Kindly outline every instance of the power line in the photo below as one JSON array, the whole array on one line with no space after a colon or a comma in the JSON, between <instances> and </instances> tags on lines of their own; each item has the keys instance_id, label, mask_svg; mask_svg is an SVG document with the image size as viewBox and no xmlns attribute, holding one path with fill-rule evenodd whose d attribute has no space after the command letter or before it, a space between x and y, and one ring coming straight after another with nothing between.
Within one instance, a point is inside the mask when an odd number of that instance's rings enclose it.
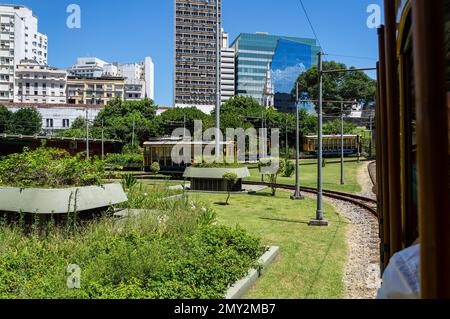
<instances>
[{"instance_id":1,"label":"power line","mask_svg":"<svg viewBox=\"0 0 450 319\"><path fill-rule=\"evenodd\" d=\"M314 27L310 19L307 11L302 0L299 0L300 3L302 7L309 24L316 39L319 44L319 45L322 49L323 52L323 47L318 37Z\"/></svg>"},{"instance_id":2,"label":"power line","mask_svg":"<svg viewBox=\"0 0 450 319\"><path fill-rule=\"evenodd\" d=\"M367 60L376 61L379 59L371 57L355 56L348 55L336 54L328 53L326 54L327 56L342 57L347 58L360 59Z\"/></svg>"}]
</instances>

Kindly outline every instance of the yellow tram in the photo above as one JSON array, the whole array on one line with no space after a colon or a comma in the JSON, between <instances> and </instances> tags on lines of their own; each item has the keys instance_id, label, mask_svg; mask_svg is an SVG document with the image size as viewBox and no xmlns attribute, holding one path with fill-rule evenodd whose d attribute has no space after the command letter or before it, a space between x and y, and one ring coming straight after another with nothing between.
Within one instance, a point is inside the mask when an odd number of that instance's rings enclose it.
<instances>
[{"instance_id":1,"label":"yellow tram","mask_svg":"<svg viewBox=\"0 0 450 319\"><path fill-rule=\"evenodd\" d=\"M446 274L450 269L450 195L449 171L450 155L449 146L450 88L450 0L434 0L430 1L418 0L385 0L385 25L379 28L379 49L377 105L377 180L378 212L380 223L382 266L385 268L393 254L410 246L419 238L420 243L421 259L420 264L421 292L422 298L450 298L450 277Z\"/></svg>"},{"instance_id":2,"label":"yellow tram","mask_svg":"<svg viewBox=\"0 0 450 319\"><path fill-rule=\"evenodd\" d=\"M186 168L194 163L194 159L196 148L201 149L202 158L207 147L214 148L214 142L204 142L206 141L196 142L170 139L162 139L158 140L145 142L143 145L143 162L145 171L150 171L151 165L155 162L159 164L161 169L160 172L164 174L175 175L183 174ZM172 151L175 147L190 148L190 160L182 163L176 163L172 156ZM238 155L235 142L222 142L223 155L225 159L229 156L233 156L235 163ZM202 160L196 158L197 161Z\"/></svg>"},{"instance_id":3,"label":"yellow tram","mask_svg":"<svg viewBox=\"0 0 450 319\"><path fill-rule=\"evenodd\" d=\"M342 146L342 139L341 135L323 135L323 155L327 157L333 157L341 156ZM359 155L361 148L361 140L360 135L348 134L350 135L344 135L344 155L348 156L353 155ZM317 155L318 151L318 135L309 135L303 137L303 152L307 155Z\"/></svg>"}]
</instances>

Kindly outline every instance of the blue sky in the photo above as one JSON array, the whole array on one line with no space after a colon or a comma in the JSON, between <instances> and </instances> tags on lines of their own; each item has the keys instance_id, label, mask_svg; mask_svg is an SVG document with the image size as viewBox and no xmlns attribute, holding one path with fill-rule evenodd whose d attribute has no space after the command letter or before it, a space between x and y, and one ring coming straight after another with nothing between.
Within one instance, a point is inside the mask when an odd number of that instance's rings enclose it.
<instances>
[{"instance_id":1,"label":"blue sky","mask_svg":"<svg viewBox=\"0 0 450 319\"><path fill-rule=\"evenodd\" d=\"M109 62L139 62L146 56L151 56L155 64L155 102L162 106L172 106L173 95L173 0L10 0L9 3L28 5L39 19L39 30L49 36L49 65L66 68L75 63L77 57L86 56L95 56ZM326 58L358 67L374 67L378 55L376 30L367 28L366 21L369 15L366 11L369 4L377 4L381 6L382 0L303 0L309 14L325 53L347 56L367 57L372 59L358 59L331 55ZM313 35L298 0L223 0L223 20L225 31L230 33L231 43L240 32L254 32L261 31L279 35L309 37ZM67 29L66 24L67 15L66 8L71 2L80 5L82 12L81 29Z\"/></svg>"}]
</instances>

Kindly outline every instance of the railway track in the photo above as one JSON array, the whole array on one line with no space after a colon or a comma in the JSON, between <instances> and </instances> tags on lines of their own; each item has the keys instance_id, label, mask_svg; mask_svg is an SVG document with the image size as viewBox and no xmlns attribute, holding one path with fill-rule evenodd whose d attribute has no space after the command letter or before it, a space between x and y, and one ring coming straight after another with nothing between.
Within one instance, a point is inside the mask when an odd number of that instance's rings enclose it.
<instances>
[{"instance_id":1,"label":"railway track","mask_svg":"<svg viewBox=\"0 0 450 319\"><path fill-rule=\"evenodd\" d=\"M350 203L364 209L368 211L375 216L377 216L377 201L373 199L367 197L335 191L327 190L323 190L323 195L327 197L339 200ZM291 185L279 184L275 184L276 188L286 190L295 191L295 186ZM272 187L270 183L260 182L243 182L247 185L264 186ZM313 194L317 194L317 189L308 187L301 187L301 191L307 193Z\"/></svg>"},{"instance_id":2,"label":"railway track","mask_svg":"<svg viewBox=\"0 0 450 319\"><path fill-rule=\"evenodd\" d=\"M373 199L367 197L335 191L329 190L323 190L323 195L327 197L343 201L357 206L368 211L375 216L378 216L377 209L377 201ZM247 185L264 186L271 187L271 183L261 182L256 182L244 181L243 183ZM295 191L295 186L291 185L280 184L276 184L276 188L281 189L292 191ZM313 194L317 194L317 189L309 187L301 187L301 191L307 193ZM134 176L138 179L147 179L151 175L144 174ZM183 181L183 179L172 178L171 180Z\"/></svg>"}]
</instances>

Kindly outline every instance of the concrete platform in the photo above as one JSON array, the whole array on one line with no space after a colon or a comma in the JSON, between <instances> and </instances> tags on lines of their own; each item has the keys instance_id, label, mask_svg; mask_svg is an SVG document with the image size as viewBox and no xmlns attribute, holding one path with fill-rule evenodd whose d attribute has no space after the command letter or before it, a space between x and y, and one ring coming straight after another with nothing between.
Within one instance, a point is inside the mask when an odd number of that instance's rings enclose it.
<instances>
[{"instance_id":1,"label":"concrete platform","mask_svg":"<svg viewBox=\"0 0 450 319\"><path fill-rule=\"evenodd\" d=\"M122 203L127 201L128 199L120 183L114 184L107 184L96 186L77 187L60 189L18 188L10 187L0 187L0 211L5 212L20 213L18 212L45 215L56 214L65 214L76 211L80 212L94 210L109 207L113 205Z\"/></svg>"}]
</instances>

